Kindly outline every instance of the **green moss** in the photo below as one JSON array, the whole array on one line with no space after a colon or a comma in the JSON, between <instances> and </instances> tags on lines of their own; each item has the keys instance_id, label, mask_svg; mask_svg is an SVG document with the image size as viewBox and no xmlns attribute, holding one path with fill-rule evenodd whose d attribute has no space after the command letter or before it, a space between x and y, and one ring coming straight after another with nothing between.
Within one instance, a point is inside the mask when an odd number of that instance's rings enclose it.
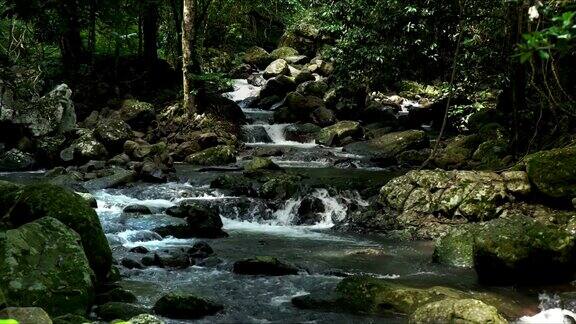
<instances>
[{"instance_id":1,"label":"green moss","mask_svg":"<svg viewBox=\"0 0 576 324\"><path fill-rule=\"evenodd\" d=\"M526 170L530 179L536 186L540 192L548 196L556 198L571 198L576 197L576 146L556 149L548 151L539 152L526 157Z\"/></svg>"},{"instance_id":2,"label":"green moss","mask_svg":"<svg viewBox=\"0 0 576 324\"><path fill-rule=\"evenodd\" d=\"M261 157L254 157L244 168L246 172L252 173L264 170L278 170L281 168L276 164L269 158Z\"/></svg>"},{"instance_id":3,"label":"green moss","mask_svg":"<svg viewBox=\"0 0 576 324\"><path fill-rule=\"evenodd\" d=\"M270 53L270 56L274 59L283 59L287 57L300 55L298 51L290 47L281 47L276 49Z\"/></svg>"},{"instance_id":4,"label":"green moss","mask_svg":"<svg viewBox=\"0 0 576 324\"><path fill-rule=\"evenodd\" d=\"M221 145L221 146L212 147L191 155L186 158L186 162L193 165L211 166L218 165L223 165L235 162L236 160L235 151L233 147Z\"/></svg>"},{"instance_id":5,"label":"green moss","mask_svg":"<svg viewBox=\"0 0 576 324\"><path fill-rule=\"evenodd\" d=\"M0 268L0 289L4 294L8 306L26 306L41 307L52 315L60 315L70 313L84 315L93 299L93 274L77 234L55 218L45 217L4 233L0 233L0 258L3 262Z\"/></svg>"},{"instance_id":6,"label":"green moss","mask_svg":"<svg viewBox=\"0 0 576 324\"><path fill-rule=\"evenodd\" d=\"M486 304L480 300L472 299L446 299L440 301L429 303L417 309L410 318L409 322L414 324L416 323L423 324L427 323L431 324L438 323L458 323L481 324L489 323L494 324L505 324L509 322L501 315L495 307Z\"/></svg>"},{"instance_id":7,"label":"green moss","mask_svg":"<svg viewBox=\"0 0 576 324\"><path fill-rule=\"evenodd\" d=\"M298 176L281 174L281 175L270 176L260 189L260 197L268 199L288 199L294 195L298 191L299 187L299 182L300 178Z\"/></svg>"},{"instance_id":8,"label":"green moss","mask_svg":"<svg viewBox=\"0 0 576 324\"><path fill-rule=\"evenodd\" d=\"M317 143L324 145L339 145L341 140L347 137L358 137L362 136L363 131L359 123L354 121L341 121L334 125L324 128L317 134L316 139Z\"/></svg>"},{"instance_id":9,"label":"green moss","mask_svg":"<svg viewBox=\"0 0 576 324\"><path fill-rule=\"evenodd\" d=\"M465 227L463 228L453 229L446 235L440 238L436 242L433 257L434 262L459 267L473 267L473 253L474 231L472 227Z\"/></svg>"},{"instance_id":10,"label":"green moss","mask_svg":"<svg viewBox=\"0 0 576 324\"><path fill-rule=\"evenodd\" d=\"M16 201L22 186L17 184L5 181L0 180L0 218L2 218L5 214L9 212L10 208L14 205Z\"/></svg>"},{"instance_id":11,"label":"green moss","mask_svg":"<svg viewBox=\"0 0 576 324\"><path fill-rule=\"evenodd\" d=\"M96 213L82 197L64 188L49 184L39 184L26 187L22 189L19 199L10 213L10 221L15 225L22 225L43 217L53 217L71 228L80 235L83 246L92 268L99 279L104 279L109 272L112 262L111 251L102 228L100 221Z\"/></svg>"}]
</instances>

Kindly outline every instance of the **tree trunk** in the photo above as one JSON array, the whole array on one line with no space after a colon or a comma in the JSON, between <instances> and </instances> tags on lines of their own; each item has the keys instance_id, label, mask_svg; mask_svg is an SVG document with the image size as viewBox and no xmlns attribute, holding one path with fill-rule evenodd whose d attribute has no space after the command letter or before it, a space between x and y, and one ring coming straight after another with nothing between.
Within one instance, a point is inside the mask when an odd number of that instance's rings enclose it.
<instances>
[{"instance_id":1,"label":"tree trunk","mask_svg":"<svg viewBox=\"0 0 576 324\"><path fill-rule=\"evenodd\" d=\"M143 22L144 60L149 64L154 64L158 59L157 48L158 30L159 10L157 0L147 0L144 6Z\"/></svg>"},{"instance_id":2,"label":"tree trunk","mask_svg":"<svg viewBox=\"0 0 576 324\"><path fill-rule=\"evenodd\" d=\"M96 13L97 9L97 0L90 0L89 4L90 4L89 30L88 41L88 50L90 59L90 63L93 67L95 61L96 41L96 21L97 17Z\"/></svg>"},{"instance_id":3,"label":"tree trunk","mask_svg":"<svg viewBox=\"0 0 576 324\"><path fill-rule=\"evenodd\" d=\"M191 114L196 113L196 85L194 81L194 77L200 70L197 60L196 47L196 37L195 33L197 29L196 26L196 0L184 0L183 5L182 43L182 60L183 82L183 106L185 111Z\"/></svg>"},{"instance_id":4,"label":"tree trunk","mask_svg":"<svg viewBox=\"0 0 576 324\"><path fill-rule=\"evenodd\" d=\"M61 54L64 66L68 72L72 72L76 71L78 66L81 62L83 52L79 14L79 6L77 0L66 0L61 2L60 9L60 14L63 21L63 30L60 39L60 46Z\"/></svg>"}]
</instances>

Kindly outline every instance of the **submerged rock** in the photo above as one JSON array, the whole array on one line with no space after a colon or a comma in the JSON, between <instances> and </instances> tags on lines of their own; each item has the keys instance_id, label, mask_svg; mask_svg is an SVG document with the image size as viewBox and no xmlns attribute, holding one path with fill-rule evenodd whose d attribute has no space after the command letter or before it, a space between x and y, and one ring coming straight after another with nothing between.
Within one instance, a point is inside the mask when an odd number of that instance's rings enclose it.
<instances>
[{"instance_id":1,"label":"submerged rock","mask_svg":"<svg viewBox=\"0 0 576 324\"><path fill-rule=\"evenodd\" d=\"M474 235L474 265L480 281L484 283L497 285L558 283L572 281L574 274L574 267L576 263L576 250L575 237L566 231L550 225L545 225L526 217L516 217L511 219L499 219L488 223Z\"/></svg>"},{"instance_id":2,"label":"submerged rock","mask_svg":"<svg viewBox=\"0 0 576 324\"><path fill-rule=\"evenodd\" d=\"M93 274L83 249L78 234L56 219L51 217L43 218L21 226L17 229L9 230L0 234L0 259L4 260L0 269L0 290L3 294L7 304L13 306L33 306L42 308L52 315L61 315L69 313L80 314L85 314L91 304L94 292L93 281Z\"/></svg>"},{"instance_id":3,"label":"submerged rock","mask_svg":"<svg viewBox=\"0 0 576 324\"><path fill-rule=\"evenodd\" d=\"M495 307L486 304L480 300L472 299L446 299L440 301L429 303L417 309L410 317L409 322L415 324L453 323L457 322L459 323L482 324L486 323L497 324L504 324L508 322L498 311Z\"/></svg>"},{"instance_id":4,"label":"submerged rock","mask_svg":"<svg viewBox=\"0 0 576 324\"><path fill-rule=\"evenodd\" d=\"M223 306L214 302L193 295L185 294L170 293L163 296L155 303L154 308L155 313L169 318L178 319L195 319L215 314L223 310Z\"/></svg>"},{"instance_id":5,"label":"submerged rock","mask_svg":"<svg viewBox=\"0 0 576 324\"><path fill-rule=\"evenodd\" d=\"M283 262L273 257L262 256L251 259L246 259L234 262L233 273L248 275L265 275L272 276L295 275L300 271L294 266Z\"/></svg>"}]
</instances>

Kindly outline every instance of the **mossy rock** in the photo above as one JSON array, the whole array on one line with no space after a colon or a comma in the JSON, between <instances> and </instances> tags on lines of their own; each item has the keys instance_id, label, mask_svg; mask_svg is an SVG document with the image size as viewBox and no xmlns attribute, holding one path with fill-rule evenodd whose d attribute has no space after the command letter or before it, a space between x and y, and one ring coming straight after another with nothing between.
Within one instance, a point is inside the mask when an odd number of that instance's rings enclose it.
<instances>
[{"instance_id":1,"label":"mossy rock","mask_svg":"<svg viewBox=\"0 0 576 324\"><path fill-rule=\"evenodd\" d=\"M498 311L495 307L486 304L480 300L472 299L446 299L440 301L429 303L419 308L410 316L409 323L414 324L454 323L481 324L504 324L508 322Z\"/></svg>"},{"instance_id":2,"label":"mossy rock","mask_svg":"<svg viewBox=\"0 0 576 324\"><path fill-rule=\"evenodd\" d=\"M10 182L0 180L0 219L9 212L10 208L14 205L16 201L20 191L24 186Z\"/></svg>"},{"instance_id":3,"label":"mossy rock","mask_svg":"<svg viewBox=\"0 0 576 324\"><path fill-rule=\"evenodd\" d=\"M134 317L129 320L129 324L165 324L165 321L156 316L148 314L141 314L139 315Z\"/></svg>"},{"instance_id":4,"label":"mossy rock","mask_svg":"<svg viewBox=\"0 0 576 324\"><path fill-rule=\"evenodd\" d=\"M458 267L467 267L471 268L474 264L473 260L474 232L473 226L464 226L460 228L455 228L446 235L438 239L435 243L435 248L433 256L433 261L437 263Z\"/></svg>"},{"instance_id":5,"label":"mossy rock","mask_svg":"<svg viewBox=\"0 0 576 324\"><path fill-rule=\"evenodd\" d=\"M270 53L270 56L274 59L284 59L288 57L297 56L300 54L297 50L290 47L284 46L286 47L281 47L276 49Z\"/></svg>"},{"instance_id":6,"label":"mossy rock","mask_svg":"<svg viewBox=\"0 0 576 324\"><path fill-rule=\"evenodd\" d=\"M154 310L156 314L170 318L177 319L194 319L201 318L205 316L213 315L223 310L223 306L212 301L192 295L186 294L170 293L161 297L154 305Z\"/></svg>"},{"instance_id":7,"label":"mossy rock","mask_svg":"<svg viewBox=\"0 0 576 324\"><path fill-rule=\"evenodd\" d=\"M437 301L448 298L458 298L463 294L456 290L444 287L434 287L425 289L408 287L388 281L367 276L352 276L344 279L337 287L336 291L339 297L339 304L354 313L369 314L386 314L392 312L410 314L420 307L431 302Z\"/></svg>"},{"instance_id":8,"label":"mossy rock","mask_svg":"<svg viewBox=\"0 0 576 324\"><path fill-rule=\"evenodd\" d=\"M92 303L94 291L93 282L93 274L83 249L78 234L56 219L51 217L45 217L0 234L0 258L3 262L0 268L0 291L2 291L8 306L29 307L41 307L51 315L56 316L70 313L84 315Z\"/></svg>"},{"instance_id":9,"label":"mossy rock","mask_svg":"<svg viewBox=\"0 0 576 324\"><path fill-rule=\"evenodd\" d=\"M133 99L128 99L123 101L121 106L120 113L121 118L134 129L141 130L146 130L150 123L156 119L156 113L153 105L149 103L143 102Z\"/></svg>"},{"instance_id":10,"label":"mossy rock","mask_svg":"<svg viewBox=\"0 0 576 324\"><path fill-rule=\"evenodd\" d=\"M84 317L84 316L72 314L68 314L60 316L59 316L52 319L53 324L77 324L92 323L92 321Z\"/></svg>"},{"instance_id":11,"label":"mossy rock","mask_svg":"<svg viewBox=\"0 0 576 324\"><path fill-rule=\"evenodd\" d=\"M264 68L274 60L268 52L262 48L258 47L252 47L246 51L243 57L243 62L249 64L250 64L262 69Z\"/></svg>"},{"instance_id":12,"label":"mossy rock","mask_svg":"<svg viewBox=\"0 0 576 324\"><path fill-rule=\"evenodd\" d=\"M474 235L474 265L480 281L485 283L498 285L525 284L529 285L568 282L573 279L576 260L576 254L575 237L566 231L551 225L545 225L527 217L518 216L510 219L501 218L488 223Z\"/></svg>"},{"instance_id":13,"label":"mossy rock","mask_svg":"<svg viewBox=\"0 0 576 324\"><path fill-rule=\"evenodd\" d=\"M42 308L36 307L10 307L0 310L0 320L8 319L18 321L13 323L18 324L18 323L27 324L51 324L53 323L49 316ZM13 324L8 321L7 324Z\"/></svg>"},{"instance_id":14,"label":"mossy rock","mask_svg":"<svg viewBox=\"0 0 576 324\"><path fill-rule=\"evenodd\" d=\"M387 163L395 163L397 160L397 155L408 150L429 148L429 142L428 138L424 132L419 130L406 130L408 131L397 132L386 134L368 141L349 144L344 147L344 151L354 154L365 156L376 162Z\"/></svg>"},{"instance_id":15,"label":"mossy rock","mask_svg":"<svg viewBox=\"0 0 576 324\"><path fill-rule=\"evenodd\" d=\"M298 192L299 186L300 177L292 175L282 174L268 177L266 182L261 186L259 193L262 198L271 199L288 199Z\"/></svg>"},{"instance_id":16,"label":"mossy rock","mask_svg":"<svg viewBox=\"0 0 576 324\"><path fill-rule=\"evenodd\" d=\"M240 174L223 174L214 179L211 183L211 188L215 188L224 190L228 190L237 195L245 195L249 196L254 194L256 192L255 185L252 180L244 175Z\"/></svg>"},{"instance_id":17,"label":"mossy rock","mask_svg":"<svg viewBox=\"0 0 576 324\"><path fill-rule=\"evenodd\" d=\"M576 145L568 147L539 152L531 155L525 158L526 166L526 170L530 179L535 185L540 192L550 197L557 198L562 198L566 199L576 197Z\"/></svg>"},{"instance_id":18,"label":"mossy rock","mask_svg":"<svg viewBox=\"0 0 576 324\"><path fill-rule=\"evenodd\" d=\"M363 130L359 123L355 121L341 121L334 125L323 128L316 136L316 142L319 144L329 146L336 146L340 145L345 138L350 137L356 139L360 139L363 135Z\"/></svg>"},{"instance_id":19,"label":"mossy rock","mask_svg":"<svg viewBox=\"0 0 576 324\"><path fill-rule=\"evenodd\" d=\"M235 151L233 147L231 146L220 145L215 147L209 148L197 153L192 154L186 158L186 163L194 165L207 166L224 165L232 163L236 161Z\"/></svg>"},{"instance_id":20,"label":"mossy rock","mask_svg":"<svg viewBox=\"0 0 576 324\"><path fill-rule=\"evenodd\" d=\"M280 170L281 168L269 158L261 157L254 157L244 168L245 171L249 173L253 173L261 171L269 171Z\"/></svg>"},{"instance_id":21,"label":"mossy rock","mask_svg":"<svg viewBox=\"0 0 576 324\"><path fill-rule=\"evenodd\" d=\"M465 165L469 160L474 152L483 140L477 135L460 135L451 140L447 146L434 159L434 163L441 168L456 168Z\"/></svg>"},{"instance_id":22,"label":"mossy rock","mask_svg":"<svg viewBox=\"0 0 576 324\"><path fill-rule=\"evenodd\" d=\"M23 188L20 195L9 216L11 223L16 226L22 225L43 217L52 217L59 220L79 234L87 257L94 272L99 280L103 280L110 270L112 259L111 251L104 233L98 216L83 198L68 189L50 184L36 184Z\"/></svg>"},{"instance_id":23,"label":"mossy rock","mask_svg":"<svg viewBox=\"0 0 576 324\"><path fill-rule=\"evenodd\" d=\"M96 315L102 319L106 321L119 320L128 320L132 318L141 314L150 314L151 310L144 306L136 304L120 302L109 302L104 304L97 307L95 311Z\"/></svg>"}]
</instances>

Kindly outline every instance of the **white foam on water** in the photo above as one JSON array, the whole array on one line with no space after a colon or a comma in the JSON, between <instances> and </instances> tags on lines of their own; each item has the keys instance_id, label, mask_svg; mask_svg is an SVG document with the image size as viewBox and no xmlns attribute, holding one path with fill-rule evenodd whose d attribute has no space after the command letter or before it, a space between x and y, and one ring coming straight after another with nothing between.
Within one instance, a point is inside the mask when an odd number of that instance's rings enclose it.
<instances>
[{"instance_id":1,"label":"white foam on water","mask_svg":"<svg viewBox=\"0 0 576 324\"><path fill-rule=\"evenodd\" d=\"M47 171L43 169L41 170L26 171L10 172L0 172L0 176L14 175L25 174L42 174L46 172Z\"/></svg>"},{"instance_id":2,"label":"white foam on water","mask_svg":"<svg viewBox=\"0 0 576 324\"><path fill-rule=\"evenodd\" d=\"M248 83L248 80L244 79L234 79L233 82L234 91L225 93L222 95L225 97L236 102L239 102L252 97L257 97L260 93L261 87L254 86Z\"/></svg>"},{"instance_id":3,"label":"white foam on water","mask_svg":"<svg viewBox=\"0 0 576 324\"><path fill-rule=\"evenodd\" d=\"M293 124L255 124L250 126L256 126L263 127L266 132L272 141L272 143L265 143L261 142L255 143L244 143L248 146L287 146L294 147L311 148L319 146L313 141L306 143L304 143L293 141L286 140L285 133L286 128Z\"/></svg>"},{"instance_id":4,"label":"white foam on water","mask_svg":"<svg viewBox=\"0 0 576 324\"><path fill-rule=\"evenodd\" d=\"M576 319L576 314L571 311L559 308L555 308L544 310L533 316L525 316L519 319L517 323L523 323L554 324L573 323Z\"/></svg>"}]
</instances>

